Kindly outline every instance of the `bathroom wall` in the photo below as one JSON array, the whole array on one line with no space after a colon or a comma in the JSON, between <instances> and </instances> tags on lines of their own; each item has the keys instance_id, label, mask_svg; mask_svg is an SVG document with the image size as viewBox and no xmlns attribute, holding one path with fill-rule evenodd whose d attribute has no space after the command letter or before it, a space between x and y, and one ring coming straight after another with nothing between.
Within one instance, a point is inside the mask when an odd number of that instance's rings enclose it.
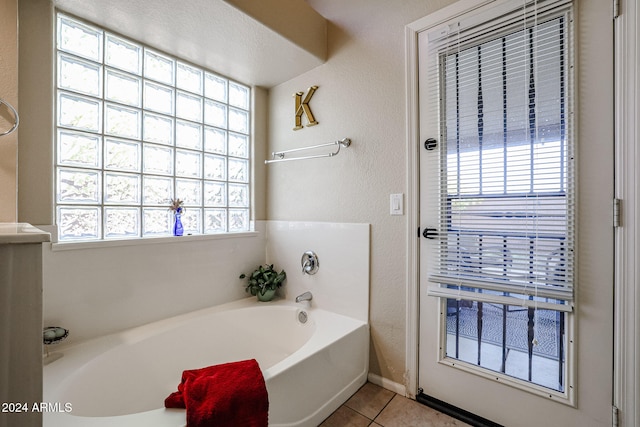
<instances>
[{"instance_id":1,"label":"bathroom wall","mask_svg":"<svg viewBox=\"0 0 640 427\"><path fill-rule=\"evenodd\" d=\"M405 216L389 216L389 194L406 192L406 143L404 26L452 2L452 0L390 2L386 0L308 0L309 4L330 21L328 32L328 61L315 69L270 89L270 151L295 148L327 142L345 137L352 138L352 146L340 152L337 157L267 165L269 196L267 215L270 220L326 221L371 223L371 278L370 301L371 342L370 367L372 373L399 384L404 384L405 367L406 267L407 225ZM319 85L309 104L319 125L294 131L294 92L306 92L311 85Z\"/></svg>"},{"instance_id":2,"label":"bathroom wall","mask_svg":"<svg viewBox=\"0 0 640 427\"><path fill-rule=\"evenodd\" d=\"M265 261L265 224L257 223L257 233L247 233L243 237L207 236L185 236L181 238L161 238L157 241L150 240L130 246L125 242L112 245L85 245L69 249L62 245L45 244L43 251L43 314L45 326L61 326L71 330L68 342L77 341L114 332L194 310L235 300L246 297L242 281L237 277Z\"/></svg>"},{"instance_id":3,"label":"bathroom wall","mask_svg":"<svg viewBox=\"0 0 640 427\"><path fill-rule=\"evenodd\" d=\"M0 0L0 60L0 98L10 103L14 108L18 109L18 46L17 42L18 6L18 0ZM17 153L18 131L12 132L12 134L0 137L0 222L17 222ZM2 104L0 110L0 133L10 129L13 124L12 113Z\"/></svg>"},{"instance_id":4,"label":"bathroom wall","mask_svg":"<svg viewBox=\"0 0 640 427\"><path fill-rule=\"evenodd\" d=\"M284 269L287 273L287 279L284 286L278 291L280 295L290 300L307 291L312 292L313 297L311 305L368 322L369 312L370 229L368 224L337 223L301 221L297 222L281 221L266 221L266 262L275 266L279 270ZM316 273L312 275L302 273L301 260L303 254L308 251L312 251L317 255L319 267Z\"/></svg>"}]
</instances>

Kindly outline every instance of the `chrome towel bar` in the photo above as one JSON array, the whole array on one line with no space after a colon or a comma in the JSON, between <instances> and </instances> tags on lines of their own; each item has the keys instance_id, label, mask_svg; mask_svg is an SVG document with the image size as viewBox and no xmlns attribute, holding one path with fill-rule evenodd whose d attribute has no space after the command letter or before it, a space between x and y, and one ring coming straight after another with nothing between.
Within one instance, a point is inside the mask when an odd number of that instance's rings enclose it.
<instances>
[{"instance_id":1,"label":"chrome towel bar","mask_svg":"<svg viewBox=\"0 0 640 427\"><path fill-rule=\"evenodd\" d=\"M3 136L8 135L15 131L19 125L19 116L17 112L13 106L6 101L1 98L0 99L0 105L5 104L10 111L11 111L14 116L14 123L12 127L8 130L4 132L0 133L0 136Z\"/></svg>"},{"instance_id":2,"label":"chrome towel bar","mask_svg":"<svg viewBox=\"0 0 640 427\"><path fill-rule=\"evenodd\" d=\"M348 148L352 141L348 138L343 138L343 139L324 144L317 145L276 152L272 152L272 159L268 160L265 160L265 164L285 161L300 160L327 157L332 157L336 155L340 152L341 147ZM336 151L329 153L316 155L297 157L286 157L286 154L325 147L337 145Z\"/></svg>"}]
</instances>

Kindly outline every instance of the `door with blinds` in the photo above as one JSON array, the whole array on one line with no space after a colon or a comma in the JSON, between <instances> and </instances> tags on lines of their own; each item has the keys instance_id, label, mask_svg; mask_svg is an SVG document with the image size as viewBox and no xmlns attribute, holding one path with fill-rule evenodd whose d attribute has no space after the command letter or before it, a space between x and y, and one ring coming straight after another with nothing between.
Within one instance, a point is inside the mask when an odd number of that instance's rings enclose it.
<instances>
[{"instance_id":1,"label":"door with blinds","mask_svg":"<svg viewBox=\"0 0 640 427\"><path fill-rule=\"evenodd\" d=\"M612 24L608 3L600 0L571 1L567 0L496 0L492 1L462 1L438 12L419 34L420 137L424 144L420 149L420 289L419 398L429 402L443 402L505 426L602 426L611 424L613 244L612 208L613 192L613 161Z\"/></svg>"}]
</instances>

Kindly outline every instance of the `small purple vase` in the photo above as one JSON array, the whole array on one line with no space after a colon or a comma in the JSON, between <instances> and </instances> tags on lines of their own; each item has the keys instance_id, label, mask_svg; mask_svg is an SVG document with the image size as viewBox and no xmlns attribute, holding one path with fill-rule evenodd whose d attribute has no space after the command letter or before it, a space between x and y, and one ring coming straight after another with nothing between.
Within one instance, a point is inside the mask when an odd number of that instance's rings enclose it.
<instances>
[{"instance_id":1,"label":"small purple vase","mask_svg":"<svg viewBox=\"0 0 640 427\"><path fill-rule=\"evenodd\" d=\"M184 231L181 219L182 208L178 208L174 213L174 217L175 221L174 220L173 235L176 236L183 236Z\"/></svg>"}]
</instances>

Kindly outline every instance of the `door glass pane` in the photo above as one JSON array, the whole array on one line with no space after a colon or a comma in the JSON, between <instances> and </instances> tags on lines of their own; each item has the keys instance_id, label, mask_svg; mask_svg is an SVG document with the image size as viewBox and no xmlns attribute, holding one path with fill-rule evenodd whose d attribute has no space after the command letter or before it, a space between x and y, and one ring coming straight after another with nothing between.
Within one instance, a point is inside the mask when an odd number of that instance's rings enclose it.
<instances>
[{"instance_id":1,"label":"door glass pane","mask_svg":"<svg viewBox=\"0 0 640 427\"><path fill-rule=\"evenodd\" d=\"M466 300L446 299L446 356L461 361L543 386L558 391L564 391L565 377L565 312Z\"/></svg>"}]
</instances>

